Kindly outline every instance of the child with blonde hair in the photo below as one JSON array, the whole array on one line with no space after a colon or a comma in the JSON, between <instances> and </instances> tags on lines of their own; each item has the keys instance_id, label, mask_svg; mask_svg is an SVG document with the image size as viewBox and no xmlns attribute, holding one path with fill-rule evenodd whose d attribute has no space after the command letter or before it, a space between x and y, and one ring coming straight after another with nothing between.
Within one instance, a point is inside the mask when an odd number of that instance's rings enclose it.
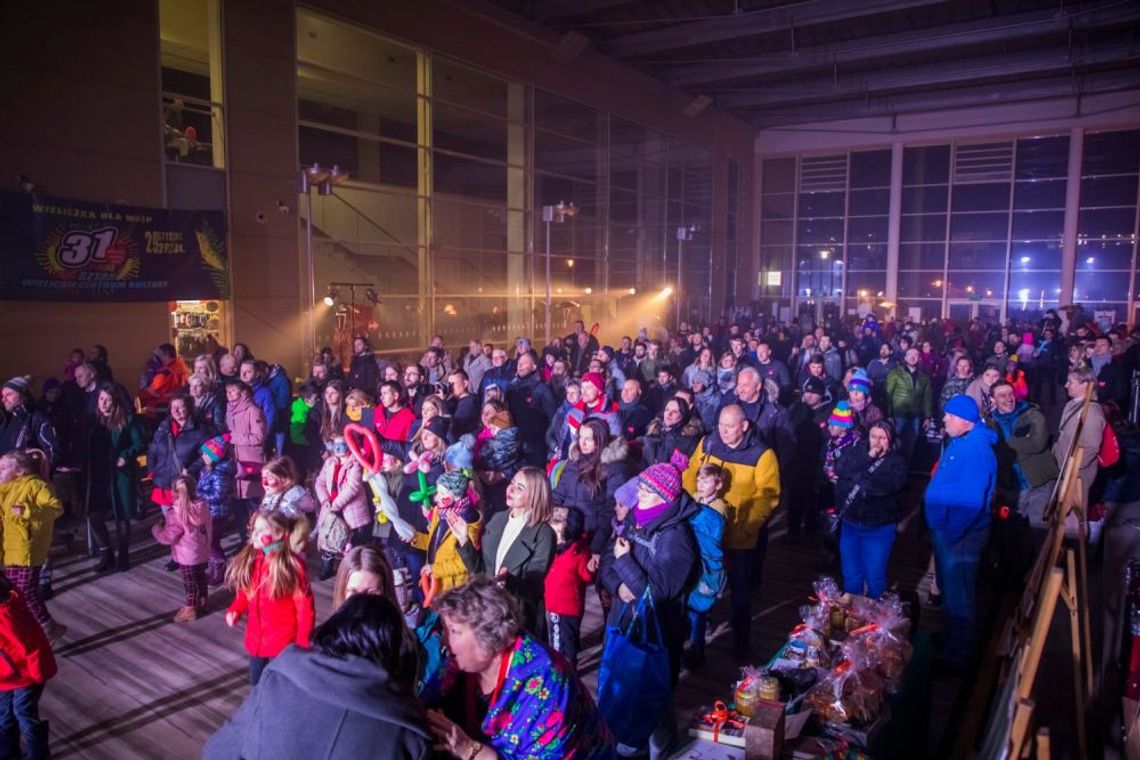
<instances>
[{"instance_id":1,"label":"child with blonde hair","mask_svg":"<svg viewBox=\"0 0 1140 760\"><path fill-rule=\"evenodd\" d=\"M50 640L56 641L66 632L67 628L53 620L40 595L42 567L47 559L51 543L54 522L63 512L62 505L47 482L39 476L35 460L23 450L12 450L0 457L0 527L2 531L3 549L0 559L4 567L4 574L26 602L27 606Z\"/></svg>"},{"instance_id":2,"label":"child with blonde hair","mask_svg":"<svg viewBox=\"0 0 1140 760\"><path fill-rule=\"evenodd\" d=\"M303 558L296 548L305 546L309 530L308 519L289 516L280 511L258 512L253 522L249 542L231 562L226 573L228 583L235 590L235 597L227 611L225 619L228 626L236 626L241 617L248 613L244 642L250 657L250 684L256 686L265 667L290 643L308 648L315 618L314 601Z\"/></svg>"},{"instance_id":3,"label":"child with blonde hair","mask_svg":"<svg viewBox=\"0 0 1140 760\"><path fill-rule=\"evenodd\" d=\"M174 618L174 623L193 622L204 612L208 596L207 568L212 542L212 522L209 504L197 497L195 480L188 476L181 476L173 482L174 501L166 514L164 524L152 526L152 534L158 543L171 547L172 558L179 566L185 590L185 603L178 611Z\"/></svg>"}]
</instances>

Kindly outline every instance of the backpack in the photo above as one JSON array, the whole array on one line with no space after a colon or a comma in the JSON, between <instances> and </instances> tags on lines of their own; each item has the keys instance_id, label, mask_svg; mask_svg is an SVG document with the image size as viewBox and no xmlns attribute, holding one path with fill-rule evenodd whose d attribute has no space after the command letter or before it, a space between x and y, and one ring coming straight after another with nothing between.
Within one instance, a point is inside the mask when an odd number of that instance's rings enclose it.
<instances>
[{"instance_id":1,"label":"backpack","mask_svg":"<svg viewBox=\"0 0 1140 760\"><path fill-rule=\"evenodd\" d=\"M1120 460L1121 452L1118 438L1112 426L1106 422L1103 431L1102 439L1097 457L1100 468L1108 468L1113 466Z\"/></svg>"}]
</instances>

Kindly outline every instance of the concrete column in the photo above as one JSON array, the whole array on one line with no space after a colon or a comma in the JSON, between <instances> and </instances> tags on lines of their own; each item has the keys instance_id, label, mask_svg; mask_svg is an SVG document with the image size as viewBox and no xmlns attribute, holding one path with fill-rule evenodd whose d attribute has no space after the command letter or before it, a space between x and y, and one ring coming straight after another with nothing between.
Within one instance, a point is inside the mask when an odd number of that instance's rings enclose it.
<instances>
[{"instance_id":1,"label":"concrete column","mask_svg":"<svg viewBox=\"0 0 1140 760\"><path fill-rule=\"evenodd\" d=\"M897 306L901 215L901 201L903 170L903 156L904 146L902 142L894 142L892 146L889 204L887 266L885 300L894 305L889 310L891 314L898 314Z\"/></svg>"},{"instance_id":2,"label":"concrete column","mask_svg":"<svg viewBox=\"0 0 1140 760\"><path fill-rule=\"evenodd\" d=\"M1060 288L1058 299L1059 306L1072 304L1075 279L1075 273L1078 223L1080 199L1081 172L1083 160L1083 140L1084 130L1081 126L1070 129L1070 137L1067 178L1067 186L1062 249Z\"/></svg>"},{"instance_id":3,"label":"concrete column","mask_svg":"<svg viewBox=\"0 0 1140 760\"><path fill-rule=\"evenodd\" d=\"M225 82L230 193L230 255L233 289L233 322L235 339L248 343L256 353L282 362L290 372L298 371L306 358L305 317L300 311L302 284L308 277L299 240L299 214L279 214L275 201L297 196L296 174L298 167L296 104L295 4L290 0L265 0L257 3L236 1L223 3Z\"/></svg>"},{"instance_id":4,"label":"concrete column","mask_svg":"<svg viewBox=\"0 0 1140 760\"><path fill-rule=\"evenodd\" d=\"M530 206L527 177L526 104L526 86L510 80L507 84L507 162L507 280L506 284L508 319L511 331L521 335L532 335L533 326L530 319L529 299L525 298L528 287L525 268L527 210Z\"/></svg>"}]
</instances>

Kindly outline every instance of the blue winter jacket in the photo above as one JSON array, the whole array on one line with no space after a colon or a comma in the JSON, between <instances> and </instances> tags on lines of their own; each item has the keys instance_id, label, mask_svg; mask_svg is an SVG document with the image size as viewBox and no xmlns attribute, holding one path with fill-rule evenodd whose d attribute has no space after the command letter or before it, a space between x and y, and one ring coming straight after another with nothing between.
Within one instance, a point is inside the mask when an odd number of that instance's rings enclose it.
<instances>
[{"instance_id":1,"label":"blue winter jacket","mask_svg":"<svg viewBox=\"0 0 1140 760\"><path fill-rule=\"evenodd\" d=\"M199 497L207 502L212 519L216 520L229 517L232 511L233 487L235 467L231 459L226 458L217 462L210 468L203 468L198 477L197 490Z\"/></svg>"},{"instance_id":2,"label":"blue winter jacket","mask_svg":"<svg viewBox=\"0 0 1140 760\"><path fill-rule=\"evenodd\" d=\"M285 369L279 364L271 365L267 384L272 397L279 430L284 430L287 425L282 425L288 421L288 411L291 403L292 393L292 384ZM270 422L267 416L267 427Z\"/></svg>"},{"instance_id":3,"label":"blue winter jacket","mask_svg":"<svg viewBox=\"0 0 1140 760\"><path fill-rule=\"evenodd\" d=\"M277 415L277 409L272 391L267 384L256 383L252 386L253 396L253 400L262 411L265 418L266 428L266 432L275 432L275 426Z\"/></svg>"},{"instance_id":4,"label":"blue winter jacket","mask_svg":"<svg viewBox=\"0 0 1140 760\"><path fill-rule=\"evenodd\" d=\"M998 433L979 422L969 433L952 439L946 447L925 493L925 514L930 529L943 531L953 544L969 531L987 527L990 519L990 509L996 485L997 462L993 447L998 442Z\"/></svg>"},{"instance_id":5,"label":"blue winter jacket","mask_svg":"<svg viewBox=\"0 0 1140 760\"><path fill-rule=\"evenodd\" d=\"M692 516L690 522L700 553L701 573L697 583L690 592L687 602L688 609L699 613L708 612L723 591L726 581L723 540L728 506L723 499L717 498L710 504L701 504L697 513Z\"/></svg>"}]
</instances>

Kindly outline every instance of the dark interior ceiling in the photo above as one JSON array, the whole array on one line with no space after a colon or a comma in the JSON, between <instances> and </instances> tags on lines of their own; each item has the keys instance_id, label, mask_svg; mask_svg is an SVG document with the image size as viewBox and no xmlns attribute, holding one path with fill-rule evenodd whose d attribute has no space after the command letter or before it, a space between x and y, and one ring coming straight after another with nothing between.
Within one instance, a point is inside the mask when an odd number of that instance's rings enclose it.
<instances>
[{"instance_id":1,"label":"dark interior ceiling","mask_svg":"<svg viewBox=\"0 0 1140 760\"><path fill-rule=\"evenodd\" d=\"M721 110L732 113L759 128L1002 102L1021 102L1067 95L1140 89L1140 0L1073 2L1069 0L657 0L489 0L494 5L563 35L553 53L567 58L583 46L638 69L695 98L706 97Z\"/></svg>"}]
</instances>

